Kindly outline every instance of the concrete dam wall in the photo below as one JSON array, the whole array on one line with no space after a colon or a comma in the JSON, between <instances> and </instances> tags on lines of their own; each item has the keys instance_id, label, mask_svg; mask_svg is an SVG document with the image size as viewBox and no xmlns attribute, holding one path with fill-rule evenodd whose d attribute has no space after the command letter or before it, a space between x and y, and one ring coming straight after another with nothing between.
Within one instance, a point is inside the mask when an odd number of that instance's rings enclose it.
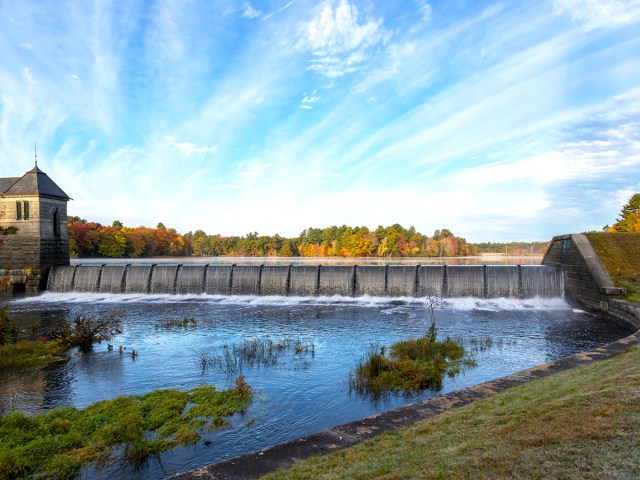
<instances>
[{"instance_id":1,"label":"concrete dam wall","mask_svg":"<svg viewBox=\"0 0 640 480\"><path fill-rule=\"evenodd\" d=\"M564 276L562 268L542 265L486 266L352 265L189 265L80 265L76 266L54 266L50 272L47 290L53 292L84 292L120 294L181 294L307 296L339 296L414 297L437 296L447 298L465 297L486 298L505 298L564 297Z\"/></svg>"}]
</instances>

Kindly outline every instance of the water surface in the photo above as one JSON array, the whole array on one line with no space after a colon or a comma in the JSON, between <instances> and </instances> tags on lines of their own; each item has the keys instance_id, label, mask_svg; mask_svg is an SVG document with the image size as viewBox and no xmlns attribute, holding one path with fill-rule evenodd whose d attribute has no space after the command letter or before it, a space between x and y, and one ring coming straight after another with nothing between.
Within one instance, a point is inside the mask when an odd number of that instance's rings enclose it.
<instances>
[{"instance_id":1,"label":"water surface","mask_svg":"<svg viewBox=\"0 0 640 480\"><path fill-rule=\"evenodd\" d=\"M117 462L104 469L84 472L85 478L159 478L246 453L396 407L472 385L599 346L628 334L627 330L569 306L563 299L449 299L436 313L439 337L451 336L460 339L473 353L479 366L443 383L442 390L409 395L396 395L376 400L350 393L347 380L349 373L370 348L425 334L430 323L424 299L391 298L210 296L61 293L49 293L12 300L9 304L11 317L24 327L39 320L44 327L86 313L98 315L119 311L124 321L122 334L110 340L114 350L109 350L106 342L98 345L92 354L73 356L67 364L49 366L28 375L11 376L0 379L0 408L5 412L13 408L34 413L65 405L84 407L96 401L122 395L138 395L162 388L189 389L202 384L214 384L223 389L232 385L237 372L230 374L217 368L201 369L200 357L221 354L224 345L240 344L244 339L298 340L314 348L296 355L291 349L280 357L275 366L243 369L247 382L256 390L256 398L244 414L235 416L230 427L203 437L212 444L180 448L152 459L140 470ZM196 326L183 327L169 326L170 321L193 317ZM128 354L133 348L139 354L135 359Z\"/></svg>"}]
</instances>

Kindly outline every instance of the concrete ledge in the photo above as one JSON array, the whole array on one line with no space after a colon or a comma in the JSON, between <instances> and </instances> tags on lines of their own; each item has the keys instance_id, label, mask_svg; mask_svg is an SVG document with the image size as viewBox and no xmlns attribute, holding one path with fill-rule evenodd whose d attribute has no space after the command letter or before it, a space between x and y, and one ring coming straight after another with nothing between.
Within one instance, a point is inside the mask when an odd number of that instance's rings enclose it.
<instances>
[{"instance_id":1,"label":"concrete ledge","mask_svg":"<svg viewBox=\"0 0 640 480\"><path fill-rule=\"evenodd\" d=\"M458 407L466 405L478 399L486 398L515 386L594 362L608 359L620 354L632 346L640 344L640 329L632 335L602 347L528 369L491 381L417 403L328 429L324 431L262 450L170 477L175 480L236 480L257 478L269 472L289 467L303 459L348 447L381 434ZM637 311L640 319L640 307Z\"/></svg>"}]
</instances>

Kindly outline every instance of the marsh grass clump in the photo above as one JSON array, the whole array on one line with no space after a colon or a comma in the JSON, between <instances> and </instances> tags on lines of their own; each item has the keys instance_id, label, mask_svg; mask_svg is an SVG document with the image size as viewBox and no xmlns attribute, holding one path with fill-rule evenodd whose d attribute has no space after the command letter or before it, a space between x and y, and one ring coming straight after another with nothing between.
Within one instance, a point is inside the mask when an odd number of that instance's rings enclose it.
<instances>
[{"instance_id":1,"label":"marsh grass clump","mask_svg":"<svg viewBox=\"0 0 640 480\"><path fill-rule=\"evenodd\" d=\"M228 374L235 374L246 369L263 368L272 367L278 364L282 356L291 351L295 356L303 356L309 353L315 357L315 345L298 338L285 338L277 340L252 338L254 339L244 339L242 343L236 344L223 343L220 353L215 352L201 351L196 353L196 362L203 372L212 368L216 368Z\"/></svg>"},{"instance_id":2,"label":"marsh grass clump","mask_svg":"<svg viewBox=\"0 0 640 480\"><path fill-rule=\"evenodd\" d=\"M376 397L390 391L417 391L429 388L440 389L445 376L453 377L465 369L476 365L475 361L465 351L463 346L449 337L441 341L437 341L437 330L433 313L433 307L430 307L431 317L431 324L424 337L393 343L387 352L385 347L378 348L373 346L365 357L350 374L348 379L350 388L359 393Z\"/></svg>"},{"instance_id":3,"label":"marsh grass clump","mask_svg":"<svg viewBox=\"0 0 640 480\"><path fill-rule=\"evenodd\" d=\"M486 336L472 336L468 337L462 336L457 336L452 339L464 347L465 350L473 352L482 352L494 349L501 350L506 347L512 347L517 344L517 340L513 338L484 335Z\"/></svg>"},{"instance_id":4,"label":"marsh grass clump","mask_svg":"<svg viewBox=\"0 0 640 480\"><path fill-rule=\"evenodd\" d=\"M38 366L57 361L63 361L67 359L63 354L67 349L57 341L49 341L41 339L34 341L29 341L23 340L12 344L0 345L0 372L14 371Z\"/></svg>"},{"instance_id":5,"label":"marsh grass clump","mask_svg":"<svg viewBox=\"0 0 640 480\"><path fill-rule=\"evenodd\" d=\"M117 452L121 452L124 458L133 463L140 463L149 457L178 446L198 443L201 429L211 431L228 424L227 417L245 410L252 398L252 391L241 376L233 388L219 391L214 386L200 386L188 392L172 390L160 390L142 396L119 397L112 400L98 402L82 410L68 407L55 409L36 417L31 417L15 412L0 418L0 478L28 478L69 479L75 478L83 465L93 463L99 466L106 463Z\"/></svg>"},{"instance_id":6,"label":"marsh grass clump","mask_svg":"<svg viewBox=\"0 0 640 480\"><path fill-rule=\"evenodd\" d=\"M68 349L58 341L51 341L44 337L37 338L36 334L40 327L39 323L32 324L28 331L30 340L24 339L20 339L19 331L14 321L10 321L7 309L0 309L0 372L14 371L37 366L56 361L65 360L62 354Z\"/></svg>"},{"instance_id":7,"label":"marsh grass clump","mask_svg":"<svg viewBox=\"0 0 640 480\"><path fill-rule=\"evenodd\" d=\"M191 317L185 317L178 319L165 319L159 324L154 327L157 329L187 329L196 328L198 323L196 319Z\"/></svg>"}]
</instances>

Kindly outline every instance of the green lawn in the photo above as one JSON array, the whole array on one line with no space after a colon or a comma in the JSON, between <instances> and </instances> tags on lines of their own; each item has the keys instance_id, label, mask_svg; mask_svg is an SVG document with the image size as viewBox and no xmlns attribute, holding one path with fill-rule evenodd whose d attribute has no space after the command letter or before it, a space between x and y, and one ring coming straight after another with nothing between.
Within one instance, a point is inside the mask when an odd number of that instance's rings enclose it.
<instances>
[{"instance_id":1,"label":"green lawn","mask_svg":"<svg viewBox=\"0 0 640 480\"><path fill-rule=\"evenodd\" d=\"M578 479L627 478L640 478L640 345L613 359L594 363L510 389L494 396L422 421L342 451L300 462L292 468L267 475L265 479L361 479L552 478Z\"/></svg>"},{"instance_id":2,"label":"green lawn","mask_svg":"<svg viewBox=\"0 0 640 480\"><path fill-rule=\"evenodd\" d=\"M610 276L615 286L625 288L629 291L623 299L640 303L640 232L620 233L590 233L586 235Z\"/></svg>"}]
</instances>

